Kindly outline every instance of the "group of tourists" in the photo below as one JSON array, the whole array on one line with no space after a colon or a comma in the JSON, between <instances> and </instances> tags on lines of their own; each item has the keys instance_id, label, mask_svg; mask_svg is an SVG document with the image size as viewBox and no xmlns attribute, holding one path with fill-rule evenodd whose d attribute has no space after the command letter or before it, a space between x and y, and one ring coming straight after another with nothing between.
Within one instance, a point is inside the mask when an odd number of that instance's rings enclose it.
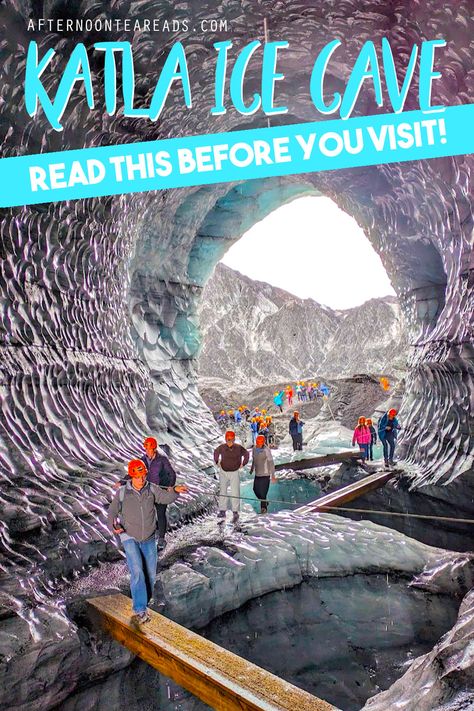
<instances>
[{"instance_id":1,"label":"group of tourists","mask_svg":"<svg viewBox=\"0 0 474 711\"><path fill-rule=\"evenodd\" d=\"M392 408L381 417L376 430L374 426L371 418L366 418L362 416L358 418L358 423L354 430L352 441L352 446L358 445L360 450L362 462L365 463L366 460L373 461L373 447L377 442L377 435L383 447L384 459L385 468L394 465L394 456L398 431L401 429L397 416L397 410Z\"/></svg>"},{"instance_id":2,"label":"group of tourists","mask_svg":"<svg viewBox=\"0 0 474 711\"><path fill-rule=\"evenodd\" d=\"M240 498L240 470L249 462L250 454L246 448L235 442L235 433L230 430L225 433L225 443L217 447L214 451L214 461L219 470L219 482L218 521L224 522L228 507L233 513L232 521L235 525L239 521ZM270 480L275 481L275 467L271 450L262 434L258 434L251 452L252 458L250 473L255 475L253 487L255 495L260 501L261 513L267 513L268 505L266 498L270 484Z\"/></svg>"},{"instance_id":3,"label":"group of tourists","mask_svg":"<svg viewBox=\"0 0 474 711\"><path fill-rule=\"evenodd\" d=\"M180 494L188 491L184 484L176 484L176 473L167 455L158 452L157 438L147 437L143 442L144 453L139 457L128 462L128 476L116 485L117 490L110 505L108 513L108 523L111 529L120 539L123 546L129 570L133 612L133 621L139 624L147 622L150 618L146 608L153 602L153 593L156 577L158 550L162 550L166 544L165 536L167 528L166 510L168 505L176 500ZM214 449L214 461L219 471L218 522L224 523L227 509L231 509L233 525L238 524L240 505L240 470L251 460L250 473L254 475L253 490L260 503L260 512L265 515L268 510L267 496L271 481L275 481L275 465L268 441L263 432L257 430L251 452L235 441L235 432L229 429L225 434L225 442ZM400 429L396 409L391 409L380 418L376 431L370 418L360 417L354 432L352 445L359 444L362 460L373 460L373 447L378 438L383 443L385 466L393 465L397 434ZM301 450L303 445L303 424L295 410L288 426L295 450Z\"/></svg>"}]
</instances>

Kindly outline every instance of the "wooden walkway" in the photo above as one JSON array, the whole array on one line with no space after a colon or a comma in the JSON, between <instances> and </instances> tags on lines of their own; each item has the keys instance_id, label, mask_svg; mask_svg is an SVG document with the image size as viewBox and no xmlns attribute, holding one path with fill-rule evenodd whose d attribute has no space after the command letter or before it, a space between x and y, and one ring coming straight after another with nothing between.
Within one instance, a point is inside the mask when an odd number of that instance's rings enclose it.
<instances>
[{"instance_id":1,"label":"wooden walkway","mask_svg":"<svg viewBox=\"0 0 474 711\"><path fill-rule=\"evenodd\" d=\"M96 624L143 660L215 709L227 711L337 711L335 707L317 698L159 614L150 610L151 622L139 626L131 623L132 610L130 598L120 594L113 594L88 600L91 617Z\"/></svg>"},{"instance_id":2,"label":"wooden walkway","mask_svg":"<svg viewBox=\"0 0 474 711\"><path fill-rule=\"evenodd\" d=\"M316 457L300 459L293 461L278 464L275 466L275 470L291 469L295 471L325 466L333 464L356 461L361 458L360 450L328 454Z\"/></svg>"},{"instance_id":3,"label":"wooden walkway","mask_svg":"<svg viewBox=\"0 0 474 711\"><path fill-rule=\"evenodd\" d=\"M382 487L391 479L397 475L394 471L377 472L328 494L294 510L299 513L305 513L323 511L331 511L333 507L341 506L369 492Z\"/></svg>"}]
</instances>

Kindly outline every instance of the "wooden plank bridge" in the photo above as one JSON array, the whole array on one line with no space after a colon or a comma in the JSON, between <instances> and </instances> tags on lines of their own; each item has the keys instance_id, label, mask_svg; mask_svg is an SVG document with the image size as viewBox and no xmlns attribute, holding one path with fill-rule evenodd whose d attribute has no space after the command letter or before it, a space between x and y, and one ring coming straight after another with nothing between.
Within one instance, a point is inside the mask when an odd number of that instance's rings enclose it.
<instances>
[{"instance_id":1,"label":"wooden plank bridge","mask_svg":"<svg viewBox=\"0 0 474 711\"><path fill-rule=\"evenodd\" d=\"M305 458L278 464L275 466L275 470L291 469L295 471L325 466L339 463L354 462L361 459L361 455L360 450L346 451L338 453L334 453L323 455L317 457Z\"/></svg>"},{"instance_id":2,"label":"wooden plank bridge","mask_svg":"<svg viewBox=\"0 0 474 711\"><path fill-rule=\"evenodd\" d=\"M144 625L135 625L131 622L132 610L130 598L120 594L115 594L88 599L89 610L93 621L111 636L161 673L165 675L215 709L223 711L338 711L335 707L306 692L248 661L155 612L148 610L152 620Z\"/></svg>"},{"instance_id":3,"label":"wooden plank bridge","mask_svg":"<svg viewBox=\"0 0 474 711\"><path fill-rule=\"evenodd\" d=\"M303 514L313 512L331 511L335 507L341 506L369 492L382 487L391 479L396 476L396 472L392 471L381 471L370 475L339 489L334 491L296 509L295 511Z\"/></svg>"}]
</instances>

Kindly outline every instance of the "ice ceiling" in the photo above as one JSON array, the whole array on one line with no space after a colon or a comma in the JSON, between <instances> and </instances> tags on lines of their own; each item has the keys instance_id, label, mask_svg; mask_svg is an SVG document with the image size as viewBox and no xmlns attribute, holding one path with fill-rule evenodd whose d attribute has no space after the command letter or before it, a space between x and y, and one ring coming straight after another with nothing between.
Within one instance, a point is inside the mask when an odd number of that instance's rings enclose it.
<instances>
[{"instance_id":1,"label":"ice ceiling","mask_svg":"<svg viewBox=\"0 0 474 711\"><path fill-rule=\"evenodd\" d=\"M402 414L405 425L404 453L416 473L415 485L443 484L472 472L472 437L469 418L473 394L473 357L472 156L457 157L299 176L16 208L1 211L0 312L2 413L0 425L1 519L0 538L6 573L40 559L29 537L43 536L46 546L58 547L58 530L74 531L79 520L82 550L88 535L101 530L100 503L110 495L109 479L138 448L145 433L157 434L160 442L171 445L185 472L205 469L216 433L210 415L206 414L196 388L194 360L199 347L198 303L204 283L224 253L251 225L283 203L305 194L325 194L359 222L381 259L403 306L411 338L410 372ZM319 119L306 91L314 57L330 38L341 38L346 50L328 84L328 91L342 88L363 41L388 36L399 68L405 68L413 43L442 36L449 42L442 57L443 78L436 82L432 103L457 104L473 101L473 23L471 2L347 2L271 0L166 3L162 2L17 2L2 6L0 131L3 157L7 156L264 126L267 119L259 114L245 118L233 111L211 118L214 60L213 43L232 36L235 49L262 35L266 16L271 39L286 38L291 46L281 57L281 69L288 79L279 87L280 103L289 107L284 124ZM72 94L61 134L52 130L41 111L34 120L26 115L22 93L29 17L181 17L228 18L228 35L208 33L184 38L194 95L193 110L185 109L180 92L172 92L158 123L107 115L100 105L90 112L80 92ZM139 97L148 105L166 54L167 36L142 33L133 37ZM40 55L51 45L66 55L79 40L88 45L106 38L94 33L86 37L40 35ZM373 114L377 109L370 90L360 95L356 114ZM259 88L260 66L249 71L248 95ZM100 78L100 56L96 56L91 70ZM58 80L54 73L43 82L52 90ZM409 97L405 109L416 108L416 96Z\"/></svg>"}]
</instances>

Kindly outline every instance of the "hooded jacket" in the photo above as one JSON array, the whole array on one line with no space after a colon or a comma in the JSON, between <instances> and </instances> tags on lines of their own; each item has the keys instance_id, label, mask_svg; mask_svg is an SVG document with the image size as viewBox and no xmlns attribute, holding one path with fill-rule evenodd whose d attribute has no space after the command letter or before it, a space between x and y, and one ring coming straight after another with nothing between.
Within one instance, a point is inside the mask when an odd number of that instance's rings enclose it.
<instances>
[{"instance_id":1,"label":"hooded jacket","mask_svg":"<svg viewBox=\"0 0 474 711\"><path fill-rule=\"evenodd\" d=\"M273 476L275 469L273 458L270 448L266 445L262 448L253 447L252 454L252 462L250 471L251 475L254 471L256 477L260 477Z\"/></svg>"},{"instance_id":2,"label":"hooded jacket","mask_svg":"<svg viewBox=\"0 0 474 711\"><path fill-rule=\"evenodd\" d=\"M175 491L168 492L147 481L141 490L134 489L130 480L125 485L125 490L120 517L125 534L120 534L121 539L133 538L141 542L147 540L153 536L157 527L156 505L173 503L179 496ZM120 504L120 488L114 495L108 511L108 523L111 530L113 530L113 523L119 512Z\"/></svg>"},{"instance_id":3,"label":"hooded jacket","mask_svg":"<svg viewBox=\"0 0 474 711\"><path fill-rule=\"evenodd\" d=\"M380 440L383 441L387 435L390 436L393 434L396 439L398 431L401 429L399 422L396 416L390 421L388 417L388 413L385 413L379 421L378 424L378 435ZM388 427L392 428L389 430L385 429Z\"/></svg>"},{"instance_id":4,"label":"hooded jacket","mask_svg":"<svg viewBox=\"0 0 474 711\"><path fill-rule=\"evenodd\" d=\"M289 432L292 436L303 433L302 432L304 422L299 419L297 421L294 417L290 419L289 426Z\"/></svg>"},{"instance_id":5,"label":"hooded jacket","mask_svg":"<svg viewBox=\"0 0 474 711\"><path fill-rule=\"evenodd\" d=\"M369 444L371 441L371 433L369 428L365 425L358 425L354 430L352 441L353 447L355 443L360 444Z\"/></svg>"}]
</instances>

